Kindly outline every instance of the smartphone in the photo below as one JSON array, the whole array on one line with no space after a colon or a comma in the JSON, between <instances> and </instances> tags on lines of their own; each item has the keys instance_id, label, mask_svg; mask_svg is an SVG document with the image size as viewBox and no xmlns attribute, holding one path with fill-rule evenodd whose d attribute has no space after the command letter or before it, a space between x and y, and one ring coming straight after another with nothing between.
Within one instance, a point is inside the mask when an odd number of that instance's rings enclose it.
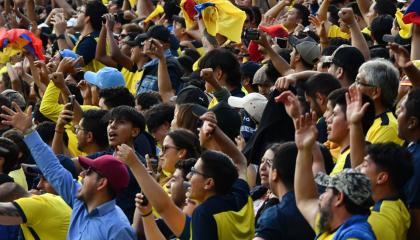
<instances>
[{"instance_id":1,"label":"smartphone","mask_svg":"<svg viewBox=\"0 0 420 240\"><path fill-rule=\"evenodd\" d=\"M258 40L260 38L260 34L258 30L259 29L245 29L244 34L244 38L248 40Z\"/></svg>"},{"instance_id":2,"label":"smartphone","mask_svg":"<svg viewBox=\"0 0 420 240\"><path fill-rule=\"evenodd\" d=\"M142 206L146 206L150 203L149 202L144 193L142 193L143 196L142 201L143 199L142 203L139 204Z\"/></svg>"},{"instance_id":3,"label":"smartphone","mask_svg":"<svg viewBox=\"0 0 420 240\"><path fill-rule=\"evenodd\" d=\"M158 169L158 163L159 161L157 157L153 155L149 155L150 159L150 162L151 166L150 166L154 173L156 173Z\"/></svg>"},{"instance_id":4,"label":"smartphone","mask_svg":"<svg viewBox=\"0 0 420 240\"><path fill-rule=\"evenodd\" d=\"M68 99L69 104L70 102L70 108L69 106L67 110L72 110L74 109L75 99L75 95L70 95Z\"/></svg>"},{"instance_id":5,"label":"smartphone","mask_svg":"<svg viewBox=\"0 0 420 240\"><path fill-rule=\"evenodd\" d=\"M287 47L288 39L289 38L276 38L276 42L279 47L281 48L285 48Z\"/></svg>"}]
</instances>

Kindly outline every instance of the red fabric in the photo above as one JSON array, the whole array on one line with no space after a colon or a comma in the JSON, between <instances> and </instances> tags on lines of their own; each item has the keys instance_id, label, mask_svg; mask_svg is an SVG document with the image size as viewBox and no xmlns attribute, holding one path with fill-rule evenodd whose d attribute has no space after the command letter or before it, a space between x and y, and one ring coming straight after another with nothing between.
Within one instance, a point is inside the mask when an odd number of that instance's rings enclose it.
<instances>
[{"instance_id":1,"label":"red fabric","mask_svg":"<svg viewBox=\"0 0 420 240\"><path fill-rule=\"evenodd\" d=\"M197 4L193 1L195 0L186 0L183 6L184 10L186 11L189 18L193 21L194 21L194 17L197 13L195 9L194 10L194 6Z\"/></svg>"},{"instance_id":2,"label":"red fabric","mask_svg":"<svg viewBox=\"0 0 420 240\"><path fill-rule=\"evenodd\" d=\"M259 45L253 41L251 41L248 47L249 59L250 61L259 62L263 60L264 58L262 54L260 53L258 49Z\"/></svg>"},{"instance_id":3,"label":"red fabric","mask_svg":"<svg viewBox=\"0 0 420 240\"><path fill-rule=\"evenodd\" d=\"M402 20L407 24L412 23L418 25L420 25L420 16L415 12L410 12L403 16Z\"/></svg>"},{"instance_id":4,"label":"red fabric","mask_svg":"<svg viewBox=\"0 0 420 240\"><path fill-rule=\"evenodd\" d=\"M260 29L270 35L271 37L286 38L288 37L288 31L281 25L264 26L260 25L259 28Z\"/></svg>"}]
</instances>

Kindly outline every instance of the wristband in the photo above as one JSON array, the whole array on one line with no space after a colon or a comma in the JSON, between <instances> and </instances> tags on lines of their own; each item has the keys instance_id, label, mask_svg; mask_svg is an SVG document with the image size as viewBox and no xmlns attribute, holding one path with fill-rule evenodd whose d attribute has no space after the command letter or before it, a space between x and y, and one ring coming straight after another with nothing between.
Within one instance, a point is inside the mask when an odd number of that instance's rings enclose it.
<instances>
[{"instance_id":1,"label":"wristband","mask_svg":"<svg viewBox=\"0 0 420 240\"><path fill-rule=\"evenodd\" d=\"M144 217L142 218L147 217L151 215L153 211L151 210L150 212L144 215L141 214L141 217Z\"/></svg>"},{"instance_id":2,"label":"wristband","mask_svg":"<svg viewBox=\"0 0 420 240\"><path fill-rule=\"evenodd\" d=\"M65 35L63 34L61 34L57 36L57 40L60 39L66 40L65 39Z\"/></svg>"},{"instance_id":3,"label":"wristband","mask_svg":"<svg viewBox=\"0 0 420 240\"><path fill-rule=\"evenodd\" d=\"M32 127L28 129L23 132L23 135L26 136L34 132L35 130L36 132L36 128L33 124L33 126L30 126Z\"/></svg>"}]
</instances>

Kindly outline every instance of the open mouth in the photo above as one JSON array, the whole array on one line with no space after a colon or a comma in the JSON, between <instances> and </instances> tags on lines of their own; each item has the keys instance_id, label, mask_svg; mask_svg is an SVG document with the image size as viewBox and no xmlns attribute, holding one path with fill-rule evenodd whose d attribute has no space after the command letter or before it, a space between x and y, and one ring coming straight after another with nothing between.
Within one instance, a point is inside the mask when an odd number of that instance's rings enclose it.
<instances>
[{"instance_id":1,"label":"open mouth","mask_svg":"<svg viewBox=\"0 0 420 240\"><path fill-rule=\"evenodd\" d=\"M115 140L115 139L118 135L114 132L110 132L108 135L108 139L111 141Z\"/></svg>"}]
</instances>

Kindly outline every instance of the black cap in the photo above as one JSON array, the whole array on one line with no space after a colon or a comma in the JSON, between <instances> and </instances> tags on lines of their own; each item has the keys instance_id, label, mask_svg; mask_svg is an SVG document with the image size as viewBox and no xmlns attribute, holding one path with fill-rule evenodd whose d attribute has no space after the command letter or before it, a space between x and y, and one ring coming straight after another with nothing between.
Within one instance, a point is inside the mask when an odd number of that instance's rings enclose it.
<instances>
[{"instance_id":1,"label":"black cap","mask_svg":"<svg viewBox=\"0 0 420 240\"><path fill-rule=\"evenodd\" d=\"M142 46L144 41L148 38L145 38L144 34L138 34L138 35L134 37L134 40L132 35L128 35L126 38L128 40L124 40L125 43L131 46Z\"/></svg>"},{"instance_id":2,"label":"black cap","mask_svg":"<svg viewBox=\"0 0 420 240\"><path fill-rule=\"evenodd\" d=\"M411 44L411 38L406 39L402 38L398 33L397 35L385 34L382 39L384 42L391 43L396 43L403 46L406 46Z\"/></svg>"},{"instance_id":3,"label":"black cap","mask_svg":"<svg viewBox=\"0 0 420 240\"><path fill-rule=\"evenodd\" d=\"M58 158L60 163L66 170L70 172L73 178L74 179L78 179L78 176L77 171L74 165L74 164L70 158L64 155L59 154L57 157ZM30 175L35 175L33 174L39 175L43 175L41 171L36 164L22 164L22 166L25 172Z\"/></svg>"},{"instance_id":4,"label":"black cap","mask_svg":"<svg viewBox=\"0 0 420 240\"><path fill-rule=\"evenodd\" d=\"M178 94L176 98L176 104L193 103L195 103L207 108L209 104L209 100L203 90L193 85L189 85L181 90Z\"/></svg>"},{"instance_id":5,"label":"black cap","mask_svg":"<svg viewBox=\"0 0 420 240\"><path fill-rule=\"evenodd\" d=\"M140 34L141 37L145 39L153 38L163 42L168 43L170 42L170 33L168 29L165 26L161 25L157 25L150 27L146 33Z\"/></svg>"},{"instance_id":6,"label":"black cap","mask_svg":"<svg viewBox=\"0 0 420 240\"><path fill-rule=\"evenodd\" d=\"M341 67L345 70L351 70L356 72L359 68L365 61L364 57L360 50L359 50L355 47L347 45L342 45L336 49L332 55L332 56L328 57L329 59L330 60L325 62L330 62L334 64L339 67Z\"/></svg>"}]
</instances>

